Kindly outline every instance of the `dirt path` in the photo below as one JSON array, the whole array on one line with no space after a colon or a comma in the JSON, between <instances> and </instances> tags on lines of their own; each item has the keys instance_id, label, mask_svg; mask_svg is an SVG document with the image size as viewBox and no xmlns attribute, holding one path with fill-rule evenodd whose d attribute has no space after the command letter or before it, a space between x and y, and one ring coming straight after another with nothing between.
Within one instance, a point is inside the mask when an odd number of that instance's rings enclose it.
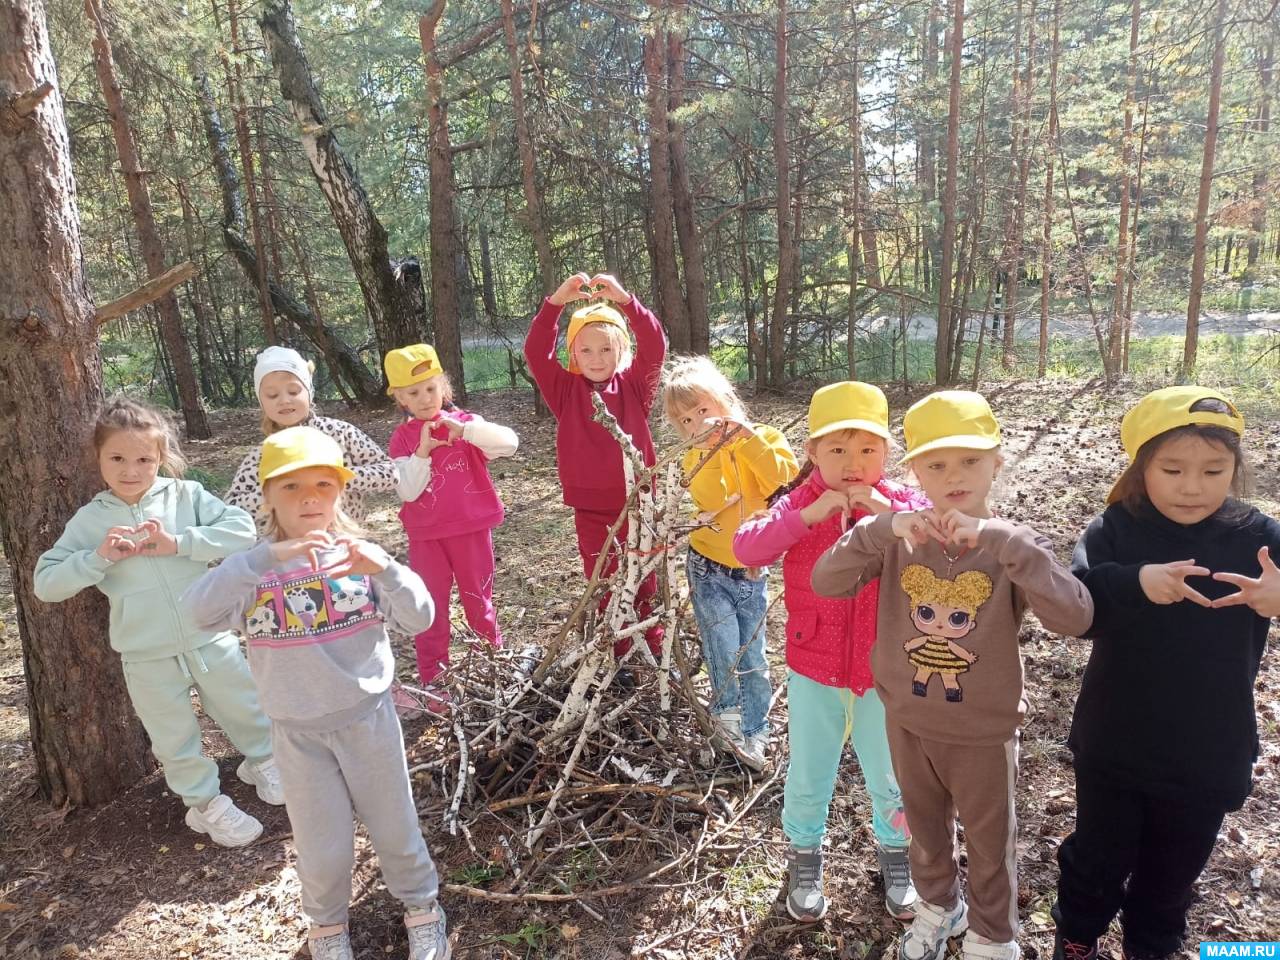
<instances>
[{"instance_id":1,"label":"dirt path","mask_svg":"<svg viewBox=\"0 0 1280 960\"><path fill-rule=\"evenodd\" d=\"M156 775L104 809L86 812L51 812L36 798L26 734L21 658L5 567L0 570L0 958L82 957L103 960L182 958L281 960L297 956L303 933L287 818L249 796L231 774L237 759L220 733L210 729L205 743L221 761L228 792L267 824L263 840L240 852L206 847L182 823L180 806ZM883 915L870 849L869 802L849 759L830 814L828 891L834 905L823 924L802 928L777 912L775 900L784 876L779 787L769 790L737 831L697 866L640 895L592 904L604 923L576 907L498 906L454 897L447 901L458 958L734 958L825 957L858 960L892 948L900 927ZM1098 383L1052 382L993 387L988 394L1005 427L1007 466L997 491L1001 513L1036 526L1054 540L1063 556L1100 504L1122 458L1117 436L1118 417L1134 391L1104 391ZM496 539L502 624L508 636L536 640L556 629L576 598L577 570L570 513L558 503L551 424L531 419L527 395L491 395L478 398L477 411L516 428L523 440L520 454L493 471L510 512ZM1029 622L1022 639L1032 710L1024 732L1019 793L1022 942L1026 954L1047 957L1056 847L1072 826L1073 784L1064 740L1088 645L1059 639ZM1277 936L1280 907L1280 673L1270 652L1257 688L1263 753L1255 772L1256 790L1242 811L1230 817L1193 909L1193 937L1260 941ZM362 841L352 924L360 960L405 955L395 908ZM188 454L216 488L225 484L240 457L258 438L251 410L218 415L218 440L187 445ZM1250 420L1251 455L1259 480L1258 501L1275 512L1280 495L1280 412L1241 401ZM454 883L476 882L489 864L433 823L423 823L443 876ZM754 404L759 419L782 425L804 410L807 393ZM377 536L400 552L405 545L391 501L382 501L369 518ZM412 750L428 752L444 729L420 720L405 730ZM354 417L382 443L395 425L389 416ZM889 395L897 416L924 390ZM771 632L771 654L779 680L781 672L777 617ZM399 649L402 675L411 672L411 650ZM721 790L718 803L733 805L741 795ZM775 756L786 746L778 735Z\"/></svg>"}]
</instances>

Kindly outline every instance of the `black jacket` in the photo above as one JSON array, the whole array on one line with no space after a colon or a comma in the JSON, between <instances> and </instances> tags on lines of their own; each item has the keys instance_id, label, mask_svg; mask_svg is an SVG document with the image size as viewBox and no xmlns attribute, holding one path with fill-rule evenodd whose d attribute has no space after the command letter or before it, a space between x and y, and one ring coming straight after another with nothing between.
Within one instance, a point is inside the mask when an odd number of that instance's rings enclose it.
<instances>
[{"instance_id":1,"label":"black jacket","mask_svg":"<svg viewBox=\"0 0 1280 960\"><path fill-rule=\"evenodd\" d=\"M1280 563L1280 524L1251 507L1230 499L1216 514L1191 526L1170 521L1147 503L1135 513L1114 504L1088 526L1073 552L1072 571L1088 588L1096 605L1093 623L1086 635L1094 640L1068 739L1077 764L1144 786L1198 794L1236 810L1249 794L1258 746L1253 690L1271 622L1244 605L1209 610L1188 600L1166 605L1153 604L1142 591L1138 575L1141 565L1191 559L1212 571L1259 576L1258 549L1268 545L1272 559ZM1212 600L1235 592L1237 587L1205 577L1192 577L1187 584Z\"/></svg>"}]
</instances>

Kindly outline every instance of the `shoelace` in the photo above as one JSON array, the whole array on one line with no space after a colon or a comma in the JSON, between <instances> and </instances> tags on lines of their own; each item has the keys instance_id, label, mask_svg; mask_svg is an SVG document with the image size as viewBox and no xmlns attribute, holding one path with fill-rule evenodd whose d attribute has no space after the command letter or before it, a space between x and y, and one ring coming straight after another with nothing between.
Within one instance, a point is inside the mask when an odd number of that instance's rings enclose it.
<instances>
[{"instance_id":1,"label":"shoelace","mask_svg":"<svg viewBox=\"0 0 1280 960\"><path fill-rule=\"evenodd\" d=\"M1090 946L1089 944L1064 940L1062 944L1065 956L1070 960L1092 960L1096 955L1096 946Z\"/></svg>"},{"instance_id":2,"label":"shoelace","mask_svg":"<svg viewBox=\"0 0 1280 960\"><path fill-rule=\"evenodd\" d=\"M906 860L888 860L881 866L885 876L886 886L891 888L904 887L910 886L911 881L909 864Z\"/></svg>"},{"instance_id":3,"label":"shoelace","mask_svg":"<svg viewBox=\"0 0 1280 960\"><path fill-rule=\"evenodd\" d=\"M821 877L821 860L815 857L811 859L803 859L797 858L793 861L795 868L799 886L816 886Z\"/></svg>"}]
</instances>

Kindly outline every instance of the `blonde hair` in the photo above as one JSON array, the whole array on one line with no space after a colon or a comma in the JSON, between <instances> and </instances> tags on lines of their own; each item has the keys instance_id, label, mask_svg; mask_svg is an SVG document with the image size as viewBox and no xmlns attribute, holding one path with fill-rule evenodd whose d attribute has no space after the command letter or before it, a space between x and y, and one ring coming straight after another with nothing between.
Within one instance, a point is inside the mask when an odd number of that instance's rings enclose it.
<instances>
[{"instance_id":1,"label":"blonde hair","mask_svg":"<svg viewBox=\"0 0 1280 960\"><path fill-rule=\"evenodd\" d=\"M261 412L260 419L260 425L264 437L270 436L279 431L287 428L270 419L265 409L261 409L261 398L259 394L259 400ZM314 411L315 399L313 392L309 387L306 391L308 398L308 406L309 416ZM314 375L316 368L315 361L307 360L306 365L310 373ZM303 382L290 372L291 371L271 371L288 373L301 383ZM304 383L304 389L308 386Z\"/></svg>"},{"instance_id":2,"label":"blonde hair","mask_svg":"<svg viewBox=\"0 0 1280 960\"><path fill-rule=\"evenodd\" d=\"M668 361L663 370L661 387L665 413L668 419L674 423L677 416L677 409L688 409L704 397L709 397L720 405L734 420L747 421L747 413L744 405L731 382L709 357L703 356L677 356Z\"/></svg>"},{"instance_id":3,"label":"blonde hair","mask_svg":"<svg viewBox=\"0 0 1280 960\"><path fill-rule=\"evenodd\" d=\"M117 395L107 400L99 413L95 422L92 440L95 452L99 452L111 434L124 431L155 434L159 448L161 467L172 477L182 479L187 467L187 462L180 449L177 430L173 422L166 413L154 407Z\"/></svg>"},{"instance_id":4,"label":"blonde hair","mask_svg":"<svg viewBox=\"0 0 1280 960\"><path fill-rule=\"evenodd\" d=\"M267 490L272 483L289 475L285 474L269 479L263 486L263 501L259 508L259 513L263 521L263 529L268 540L279 540L286 536L280 526L274 510L267 504ZM328 528L329 532L356 537L363 537L368 532L343 509L340 497L335 510L334 520ZM345 482L342 488L345 492Z\"/></svg>"},{"instance_id":5,"label":"blonde hair","mask_svg":"<svg viewBox=\"0 0 1280 960\"><path fill-rule=\"evenodd\" d=\"M913 607L923 604L936 604L967 611L971 616L976 615L977 609L991 597L993 587L990 577L981 571L968 571L960 574L953 580L938 577L929 568L919 564L911 564L903 570L900 577L901 586L909 595Z\"/></svg>"},{"instance_id":6,"label":"blonde hair","mask_svg":"<svg viewBox=\"0 0 1280 960\"><path fill-rule=\"evenodd\" d=\"M593 321L585 324L578 331L573 343L569 345L570 357L576 360L574 352L582 333L589 329L600 329L606 336L610 342L618 359L615 372L622 372L629 368L633 360L631 338L627 330L612 323L601 321Z\"/></svg>"},{"instance_id":7,"label":"blonde hair","mask_svg":"<svg viewBox=\"0 0 1280 960\"><path fill-rule=\"evenodd\" d=\"M451 380L446 372L442 371L434 378L427 379L438 379L442 381L442 409L453 406L454 392ZM427 381L416 381L415 383L402 387L392 388L395 392ZM402 411L407 410L392 393ZM420 364L413 369L415 373L425 364Z\"/></svg>"}]
</instances>

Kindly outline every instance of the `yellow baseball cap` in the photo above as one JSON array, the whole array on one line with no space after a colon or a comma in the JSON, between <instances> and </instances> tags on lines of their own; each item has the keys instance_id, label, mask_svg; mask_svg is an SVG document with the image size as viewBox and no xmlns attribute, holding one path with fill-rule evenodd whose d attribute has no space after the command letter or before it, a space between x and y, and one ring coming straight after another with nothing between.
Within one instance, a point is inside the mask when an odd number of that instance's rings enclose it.
<instances>
[{"instance_id":1,"label":"yellow baseball cap","mask_svg":"<svg viewBox=\"0 0 1280 960\"><path fill-rule=\"evenodd\" d=\"M591 304L575 311L571 316L566 336L566 342L569 354L568 371L577 374L581 372L574 358L573 343L583 328L588 324L599 323L615 326L626 332L628 328L627 322L620 312L606 304Z\"/></svg>"},{"instance_id":2,"label":"yellow baseball cap","mask_svg":"<svg viewBox=\"0 0 1280 960\"><path fill-rule=\"evenodd\" d=\"M387 352L384 364L389 386L387 391L389 396L395 389L409 386L443 374L443 370L435 348L427 344L419 343Z\"/></svg>"},{"instance_id":3,"label":"yellow baseball cap","mask_svg":"<svg viewBox=\"0 0 1280 960\"><path fill-rule=\"evenodd\" d=\"M321 466L333 468L341 477L344 484L354 478L354 473L345 466L342 449L335 440L313 427L295 426L277 432L267 437L262 446L258 473L259 483L264 484L269 480L309 467Z\"/></svg>"},{"instance_id":4,"label":"yellow baseball cap","mask_svg":"<svg viewBox=\"0 0 1280 960\"><path fill-rule=\"evenodd\" d=\"M986 400L980 394L970 391L951 390L935 392L916 402L904 416L903 426L907 451L901 462L906 462L924 453L943 448L958 448L978 450L989 450L1000 446L1001 436L999 426Z\"/></svg>"},{"instance_id":5,"label":"yellow baseball cap","mask_svg":"<svg viewBox=\"0 0 1280 960\"><path fill-rule=\"evenodd\" d=\"M1147 394L1124 415L1121 427L1121 440L1130 462L1134 461L1141 447L1150 440L1170 430L1189 425L1208 425L1224 427L1241 436L1244 430L1244 420L1231 402L1221 392L1195 385L1167 387Z\"/></svg>"},{"instance_id":6,"label":"yellow baseball cap","mask_svg":"<svg viewBox=\"0 0 1280 960\"><path fill-rule=\"evenodd\" d=\"M885 395L878 387L862 382L846 381L828 385L817 390L811 398L808 417L810 439L815 439L833 432L847 429L864 430L888 440L892 439L888 427L888 404Z\"/></svg>"}]
</instances>

